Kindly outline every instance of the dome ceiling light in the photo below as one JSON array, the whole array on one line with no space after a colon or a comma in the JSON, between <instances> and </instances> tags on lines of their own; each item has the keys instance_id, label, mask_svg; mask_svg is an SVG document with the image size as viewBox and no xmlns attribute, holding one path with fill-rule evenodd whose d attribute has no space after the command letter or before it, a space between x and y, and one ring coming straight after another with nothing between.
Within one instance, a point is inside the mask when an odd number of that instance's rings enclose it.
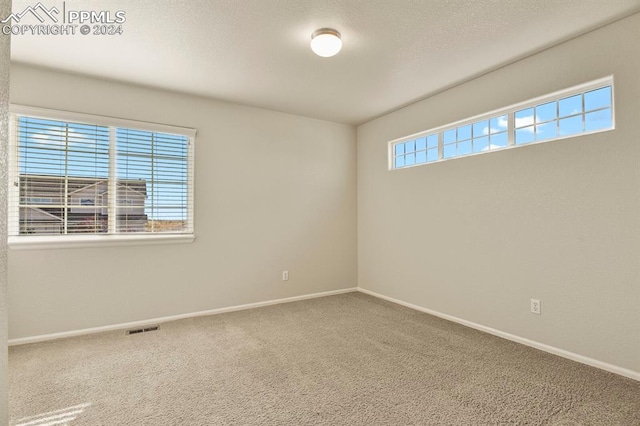
<instances>
[{"instance_id":1,"label":"dome ceiling light","mask_svg":"<svg viewBox=\"0 0 640 426\"><path fill-rule=\"evenodd\" d=\"M322 28L314 32L311 37L311 48L318 56L325 57L331 57L337 54L341 50L342 46L341 36L338 31L330 28Z\"/></svg>"}]
</instances>

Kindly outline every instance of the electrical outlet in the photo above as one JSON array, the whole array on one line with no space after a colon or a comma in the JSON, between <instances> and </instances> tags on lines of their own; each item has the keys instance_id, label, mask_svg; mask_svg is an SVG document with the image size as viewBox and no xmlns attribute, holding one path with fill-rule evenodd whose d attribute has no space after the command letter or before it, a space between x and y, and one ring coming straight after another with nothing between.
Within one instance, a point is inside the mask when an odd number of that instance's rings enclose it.
<instances>
[{"instance_id":1,"label":"electrical outlet","mask_svg":"<svg viewBox=\"0 0 640 426\"><path fill-rule=\"evenodd\" d=\"M533 313L539 315L541 314L541 304L540 300L536 299L531 299L531 303L530 307L531 313Z\"/></svg>"},{"instance_id":2,"label":"electrical outlet","mask_svg":"<svg viewBox=\"0 0 640 426\"><path fill-rule=\"evenodd\" d=\"M288 281L289 279L289 272L287 271L283 271L282 276L282 280L284 281Z\"/></svg>"}]
</instances>

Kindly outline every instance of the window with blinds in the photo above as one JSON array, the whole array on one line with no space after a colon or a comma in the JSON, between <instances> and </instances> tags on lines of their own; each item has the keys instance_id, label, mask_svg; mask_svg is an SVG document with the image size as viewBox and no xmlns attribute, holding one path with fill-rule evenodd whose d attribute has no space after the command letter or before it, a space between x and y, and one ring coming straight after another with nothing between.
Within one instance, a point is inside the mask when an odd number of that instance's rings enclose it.
<instances>
[{"instance_id":1,"label":"window with blinds","mask_svg":"<svg viewBox=\"0 0 640 426\"><path fill-rule=\"evenodd\" d=\"M145 232L180 232L188 228L188 152L189 142L186 136L136 130L119 127L116 131L116 149L117 191L116 202L119 214L117 224L117 232L139 232L141 225ZM140 209L141 204L145 206L144 210Z\"/></svg>"},{"instance_id":2,"label":"window with blinds","mask_svg":"<svg viewBox=\"0 0 640 426\"><path fill-rule=\"evenodd\" d=\"M101 117L16 107L27 112L12 112L11 130L9 234L14 241L81 238L110 239L126 236L148 237L193 234L193 156L194 130Z\"/></svg>"}]
</instances>

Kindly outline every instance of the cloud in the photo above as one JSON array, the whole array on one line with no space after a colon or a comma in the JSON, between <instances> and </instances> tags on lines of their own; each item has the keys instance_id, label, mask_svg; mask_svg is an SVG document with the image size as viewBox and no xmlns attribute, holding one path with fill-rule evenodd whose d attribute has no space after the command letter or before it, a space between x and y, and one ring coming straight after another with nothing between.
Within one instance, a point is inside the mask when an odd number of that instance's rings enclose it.
<instances>
[{"instance_id":1,"label":"cloud","mask_svg":"<svg viewBox=\"0 0 640 426\"><path fill-rule=\"evenodd\" d=\"M490 144L490 145L482 149L483 153L485 151L498 149L505 148L504 146L494 145L495 144Z\"/></svg>"},{"instance_id":2,"label":"cloud","mask_svg":"<svg viewBox=\"0 0 640 426\"><path fill-rule=\"evenodd\" d=\"M65 132L57 127L47 127L44 131L30 134L29 137L30 141L40 145L50 145L61 147L66 147L65 138L68 138L69 145L86 144L95 144L95 140L87 138L87 135L82 133L71 130Z\"/></svg>"},{"instance_id":3,"label":"cloud","mask_svg":"<svg viewBox=\"0 0 640 426\"><path fill-rule=\"evenodd\" d=\"M491 132L492 133L496 133L501 132L507 129L508 124L508 120L506 116L501 116L497 118L497 128L495 127L484 127L482 131L483 135L487 135Z\"/></svg>"},{"instance_id":4,"label":"cloud","mask_svg":"<svg viewBox=\"0 0 640 426\"><path fill-rule=\"evenodd\" d=\"M533 133L534 131L533 127L529 127L534 124L534 115L515 118L515 128L520 130L524 130ZM506 116L502 116L497 118L497 127L491 127L485 126L482 131L483 135L487 135L490 133L497 133L505 131L507 129L508 123ZM540 120L536 118L536 123L540 123Z\"/></svg>"},{"instance_id":5,"label":"cloud","mask_svg":"<svg viewBox=\"0 0 640 426\"><path fill-rule=\"evenodd\" d=\"M518 118L515 118L515 128L519 130L524 130L529 132L533 134L534 130L532 126L534 123L534 119L533 115L529 115L531 116L526 116ZM541 121L538 119L536 119L536 123L538 123ZM523 129L522 128L522 127L527 127Z\"/></svg>"},{"instance_id":6,"label":"cloud","mask_svg":"<svg viewBox=\"0 0 640 426\"><path fill-rule=\"evenodd\" d=\"M518 128L526 126L530 126L534 124L534 119L532 114L531 116L527 116L518 118L515 118L515 127Z\"/></svg>"}]
</instances>

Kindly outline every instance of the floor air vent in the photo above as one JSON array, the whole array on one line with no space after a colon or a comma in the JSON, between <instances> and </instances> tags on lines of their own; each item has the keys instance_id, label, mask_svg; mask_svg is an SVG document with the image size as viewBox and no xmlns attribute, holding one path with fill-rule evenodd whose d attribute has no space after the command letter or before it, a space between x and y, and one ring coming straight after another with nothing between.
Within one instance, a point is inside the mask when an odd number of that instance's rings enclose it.
<instances>
[{"instance_id":1,"label":"floor air vent","mask_svg":"<svg viewBox=\"0 0 640 426\"><path fill-rule=\"evenodd\" d=\"M140 329L127 330L126 333L128 335L137 334L146 332L155 331L159 329L159 326L149 326L151 327L139 328Z\"/></svg>"}]
</instances>

